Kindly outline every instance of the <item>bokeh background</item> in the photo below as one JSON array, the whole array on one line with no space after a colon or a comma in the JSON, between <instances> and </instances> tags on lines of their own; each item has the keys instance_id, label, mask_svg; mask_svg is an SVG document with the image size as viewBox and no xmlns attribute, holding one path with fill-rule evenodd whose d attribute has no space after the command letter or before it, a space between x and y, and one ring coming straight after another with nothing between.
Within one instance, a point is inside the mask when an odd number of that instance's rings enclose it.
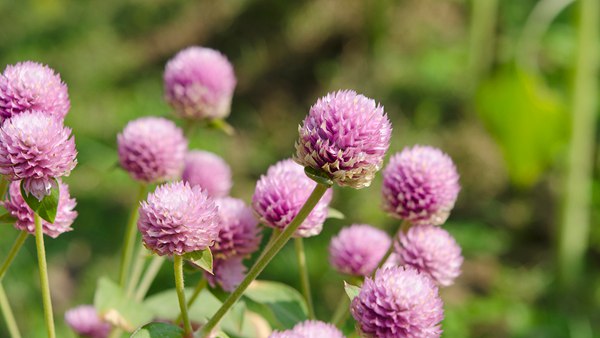
<instances>
[{"instance_id":1,"label":"bokeh background","mask_svg":"<svg viewBox=\"0 0 600 338\"><path fill-rule=\"evenodd\" d=\"M148 0L0 0L0 66L29 59L45 63L57 70L69 86L72 108L66 120L76 136L79 165L67 180L78 203L79 216L71 232L47 241L54 305L60 337L72 337L61 318L66 308L91 301L98 276L117 278L119 252L128 211L135 197L137 185L117 167L116 135L129 120L146 115L173 116L162 97L162 72L166 61L185 46L200 45L221 50L233 62L238 80L229 123L238 131L233 138L213 130L200 130L191 141L191 147L215 151L229 162L235 175L232 195L249 201L257 179L272 163L292 155L299 123L317 98L339 88L354 89L382 103L394 126L390 155L413 143L437 145L453 157L461 175L462 190L457 205L445 227L459 240L466 258L462 275L454 286L442 290L445 303L444 337L600 337L600 183L597 158L597 73L592 63L598 52L598 23L600 11L594 0L423 0L373 1L315 0L310 1L248 0L214 1ZM380 175L369 189L336 189L332 206L346 214L345 220L328 219L322 234L305 241L318 318L328 319L342 294L342 277L327 265L327 244L343 225L367 222L392 232L399 224L380 210ZM29 240L3 281L25 338L45 336L33 239ZM282 281L299 287L295 256L290 245L274 260L260 278ZM11 226L0 228L0 257L6 254L17 233ZM173 287L170 268L165 265L150 293ZM9 337L2 321L0 337Z\"/></svg>"}]
</instances>

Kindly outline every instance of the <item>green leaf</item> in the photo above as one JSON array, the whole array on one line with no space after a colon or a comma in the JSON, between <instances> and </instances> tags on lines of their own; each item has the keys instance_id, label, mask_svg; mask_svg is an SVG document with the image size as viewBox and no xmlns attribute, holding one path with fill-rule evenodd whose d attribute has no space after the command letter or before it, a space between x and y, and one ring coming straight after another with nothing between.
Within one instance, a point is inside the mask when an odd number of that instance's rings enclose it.
<instances>
[{"instance_id":1,"label":"green leaf","mask_svg":"<svg viewBox=\"0 0 600 338\"><path fill-rule=\"evenodd\" d=\"M103 277L99 279L94 299L94 305L101 317L112 324L125 330L131 332L142 325L150 321L153 317L152 312L143 305L127 297L124 291L115 283L106 277Z\"/></svg>"},{"instance_id":2,"label":"green leaf","mask_svg":"<svg viewBox=\"0 0 600 338\"><path fill-rule=\"evenodd\" d=\"M178 326L166 323L157 322L153 322L145 325L136 330L131 336L131 338L180 338L183 336L184 330Z\"/></svg>"},{"instance_id":3,"label":"green leaf","mask_svg":"<svg viewBox=\"0 0 600 338\"><path fill-rule=\"evenodd\" d=\"M21 194L23 198L29 207L43 219L53 224L56 217L59 199L59 192L58 183L55 178L49 195L44 196L41 201L31 194L27 193L24 189L24 181L22 181L20 186Z\"/></svg>"},{"instance_id":4,"label":"green leaf","mask_svg":"<svg viewBox=\"0 0 600 338\"><path fill-rule=\"evenodd\" d=\"M274 328L281 329L287 329L292 327L297 323L307 319L307 307L303 297L298 291L291 287L282 283L266 281L254 281L248 288L244 294L244 297L252 302L247 304L249 309L263 316Z\"/></svg>"},{"instance_id":5,"label":"green leaf","mask_svg":"<svg viewBox=\"0 0 600 338\"><path fill-rule=\"evenodd\" d=\"M344 288L346 293L351 301L360 293L361 288L357 286L350 284L344 281Z\"/></svg>"},{"instance_id":6,"label":"green leaf","mask_svg":"<svg viewBox=\"0 0 600 338\"><path fill-rule=\"evenodd\" d=\"M13 224L16 220L17 219L10 214L8 212L1 215L0 216L0 223L9 224Z\"/></svg>"},{"instance_id":7,"label":"green leaf","mask_svg":"<svg viewBox=\"0 0 600 338\"><path fill-rule=\"evenodd\" d=\"M206 249L185 254L183 257L191 262L194 265L212 274L213 274L213 257L210 248L207 247Z\"/></svg>"},{"instance_id":8,"label":"green leaf","mask_svg":"<svg viewBox=\"0 0 600 338\"><path fill-rule=\"evenodd\" d=\"M313 180L318 183L329 187L333 186L333 181L329 176L328 174L321 170L318 170L311 167L305 167L304 170L306 175Z\"/></svg>"},{"instance_id":9,"label":"green leaf","mask_svg":"<svg viewBox=\"0 0 600 338\"><path fill-rule=\"evenodd\" d=\"M329 207L328 210L327 218L338 219L345 219L345 215L340 211L336 209Z\"/></svg>"},{"instance_id":10,"label":"green leaf","mask_svg":"<svg viewBox=\"0 0 600 338\"><path fill-rule=\"evenodd\" d=\"M207 126L212 129L219 130L225 133L226 135L231 136L235 135L235 129L223 119L211 119L213 120L209 120Z\"/></svg>"}]
</instances>

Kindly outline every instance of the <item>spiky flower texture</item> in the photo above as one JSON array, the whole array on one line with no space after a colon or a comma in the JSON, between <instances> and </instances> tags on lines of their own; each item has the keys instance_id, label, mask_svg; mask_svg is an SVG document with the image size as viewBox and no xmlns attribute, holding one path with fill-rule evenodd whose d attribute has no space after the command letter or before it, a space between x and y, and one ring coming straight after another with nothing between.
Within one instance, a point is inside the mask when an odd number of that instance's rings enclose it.
<instances>
[{"instance_id":1,"label":"spiky flower texture","mask_svg":"<svg viewBox=\"0 0 600 338\"><path fill-rule=\"evenodd\" d=\"M364 224L355 224L341 230L339 234L332 239L329 247L330 259L331 264L338 272L356 276L363 276L370 275L377 267L379 262L385 255L392 242L390 236L385 232L372 226Z\"/></svg>"},{"instance_id":2,"label":"spiky flower texture","mask_svg":"<svg viewBox=\"0 0 600 338\"><path fill-rule=\"evenodd\" d=\"M242 200L229 197L215 199L219 214L222 224L219 230L219 234L214 244L211 248L213 255L217 258L225 259L230 257L237 256L246 257L254 252L258 249L262 237L258 225L258 221L255 217L251 208L247 206Z\"/></svg>"},{"instance_id":3,"label":"spiky flower texture","mask_svg":"<svg viewBox=\"0 0 600 338\"><path fill-rule=\"evenodd\" d=\"M142 235L143 244L150 250L162 256L182 255L186 253L203 250L212 245L217 237L221 223L216 205L212 199L198 187L194 187L180 181L161 185L141 203L137 226Z\"/></svg>"},{"instance_id":4,"label":"spiky flower texture","mask_svg":"<svg viewBox=\"0 0 600 338\"><path fill-rule=\"evenodd\" d=\"M96 338L107 338L112 328L110 324L102 320L99 316L95 308L91 305L82 305L68 310L65 314L65 321L72 330L83 337Z\"/></svg>"},{"instance_id":5,"label":"spiky flower texture","mask_svg":"<svg viewBox=\"0 0 600 338\"><path fill-rule=\"evenodd\" d=\"M55 73L54 70L42 64L30 61L26 61L12 65L8 65L0 77L0 122L13 116L28 111L39 111L62 120L68 112L70 108L70 104L67 87L62 81L59 74Z\"/></svg>"},{"instance_id":6,"label":"spiky flower texture","mask_svg":"<svg viewBox=\"0 0 600 338\"><path fill-rule=\"evenodd\" d=\"M193 46L180 51L167 63L164 74L165 98L179 116L190 119L221 119L229 116L233 92L236 85L236 79L232 65L224 55L215 50L208 48Z\"/></svg>"},{"instance_id":7,"label":"spiky flower texture","mask_svg":"<svg viewBox=\"0 0 600 338\"><path fill-rule=\"evenodd\" d=\"M330 94L320 99L312 106L308 115L299 128L299 138L296 144L296 153L294 160L303 166L313 168L326 174L341 186L347 186L359 189L369 186L377 171L381 168L384 156L389 147L392 128L389 119L384 112L384 108L373 100L350 90L342 90Z\"/></svg>"},{"instance_id":8,"label":"spiky flower texture","mask_svg":"<svg viewBox=\"0 0 600 338\"><path fill-rule=\"evenodd\" d=\"M331 324L315 320L306 320L295 325L291 330L281 331L274 331L268 338L319 338L323 337L332 338L344 338L343 333L333 325Z\"/></svg>"},{"instance_id":9,"label":"spiky flower texture","mask_svg":"<svg viewBox=\"0 0 600 338\"><path fill-rule=\"evenodd\" d=\"M367 277L358 295L353 300L351 306L351 313L356 320L358 329L364 337L391 338L435 338L441 335L440 323L443 318L443 303L438 293L438 289L434 283L427 275L423 274L412 268L395 267L378 270L374 279Z\"/></svg>"},{"instance_id":10,"label":"spiky flower texture","mask_svg":"<svg viewBox=\"0 0 600 338\"><path fill-rule=\"evenodd\" d=\"M384 177L382 191L384 209L394 217L407 220L414 224L426 224L439 225L444 223L453 207L460 190L459 177L455 166L450 157L437 148L417 145L411 148L406 148L401 152L393 156L383 172Z\"/></svg>"},{"instance_id":11,"label":"spiky flower texture","mask_svg":"<svg viewBox=\"0 0 600 338\"><path fill-rule=\"evenodd\" d=\"M215 154L207 151L194 150L188 152L185 157L185 163L182 175L182 180L188 182L192 185L197 185L206 190L209 195L215 197L224 197L228 195L232 186L231 168L222 158Z\"/></svg>"},{"instance_id":12,"label":"spiky flower texture","mask_svg":"<svg viewBox=\"0 0 600 338\"><path fill-rule=\"evenodd\" d=\"M208 282L213 288L218 285L226 292L232 292L241 282L245 276L247 268L243 263L243 257L238 256L236 257L232 257L228 259L215 259L213 265L213 275L205 271L204 275Z\"/></svg>"},{"instance_id":13,"label":"spiky flower texture","mask_svg":"<svg viewBox=\"0 0 600 338\"><path fill-rule=\"evenodd\" d=\"M69 175L71 171L76 165L76 152L74 139L71 135L71 129L63 126L62 121L39 111L20 113L5 121L0 128L0 173L11 181L24 180L24 187L25 191L32 194L40 200L50 193L55 178Z\"/></svg>"}]
</instances>

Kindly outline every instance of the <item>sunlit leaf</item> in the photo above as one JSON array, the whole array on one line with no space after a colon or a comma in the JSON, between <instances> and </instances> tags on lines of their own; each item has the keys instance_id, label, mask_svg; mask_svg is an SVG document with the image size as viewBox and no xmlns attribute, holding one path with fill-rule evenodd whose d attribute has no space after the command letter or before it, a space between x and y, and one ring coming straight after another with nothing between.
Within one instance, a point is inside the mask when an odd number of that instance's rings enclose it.
<instances>
[{"instance_id":1,"label":"sunlit leaf","mask_svg":"<svg viewBox=\"0 0 600 338\"><path fill-rule=\"evenodd\" d=\"M274 328L281 329L291 328L297 323L307 319L307 307L303 297L298 291L291 287L282 283L266 281L254 281L248 288L244 294L245 298L251 301L247 305L249 309L262 315Z\"/></svg>"},{"instance_id":2,"label":"sunlit leaf","mask_svg":"<svg viewBox=\"0 0 600 338\"><path fill-rule=\"evenodd\" d=\"M181 327L166 323L156 322L152 322L154 323L149 323L143 326L134 332L131 336L131 338L182 338L184 331Z\"/></svg>"},{"instance_id":3,"label":"sunlit leaf","mask_svg":"<svg viewBox=\"0 0 600 338\"><path fill-rule=\"evenodd\" d=\"M184 258L190 261L190 263L212 274L213 272L213 258L211 250L207 247L206 249L185 254Z\"/></svg>"},{"instance_id":4,"label":"sunlit leaf","mask_svg":"<svg viewBox=\"0 0 600 338\"><path fill-rule=\"evenodd\" d=\"M44 196L41 201L31 194L26 192L24 188L24 181L22 181L20 186L21 194L23 198L29 207L43 219L53 224L57 213L60 192L59 194L58 182L55 179L49 195Z\"/></svg>"},{"instance_id":5,"label":"sunlit leaf","mask_svg":"<svg viewBox=\"0 0 600 338\"><path fill-rule=\"evenodd\" d=\"M344 281L344 288L346 293L350 299L352 301L360 292L361 288L357 286L350 284Z\"/></svg>"}]
</instances>

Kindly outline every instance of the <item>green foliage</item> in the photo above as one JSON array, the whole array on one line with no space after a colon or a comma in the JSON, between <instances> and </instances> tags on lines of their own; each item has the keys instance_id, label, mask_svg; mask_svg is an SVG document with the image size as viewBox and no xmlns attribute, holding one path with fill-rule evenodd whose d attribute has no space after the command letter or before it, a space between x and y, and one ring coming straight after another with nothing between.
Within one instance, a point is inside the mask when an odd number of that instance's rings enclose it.
<instances>
[{"instance_id":1,"label":"green foliage","mask_svg":"<svg viewBox=\"0 0 600 338\"><path fill-rule=\"evenodd\" d=\"M53 179L52 187L49 195L45 195L42 199L43 200L39 200L31 194L26 192L24 188L24 181L21 181L20 190L23 198L29 207L43 219L53 224L56 217L60 194L57 179Z\"/></svg>"},{"instance_id":2,"label":"green foliage","mask_svg":"<svg viewBox=\"0 0 600 338\"><path fill-rule=\"evenodd\" d=\"M149 323L141 327L134 332L131 336L131 338L181 338L184 332L184 330L178 326L166 323Z\"/></svg>"},{"instance_id":3,"label":"green foliage","mask_svg":"<svg viewBox=\"0 0 600 338\"><path fill-rule=\"evenodd\" d=\"M268 281L254 281L248 288L244 294L244 298L249 300L248 305L249 309L262 315L271 325L275 329L288 329L292 327L297 323L308 319L306 304L301 294L295 289L287 285L281 283Z\"/></svg>"},{"instance_id":4,"label":"green foliage","mask_svg":"<svg viewBox=\"0 0 600 338\"><path fill-rule=\"evenodd\" d=\"M350 300L351 302L360 292L361 288L357 286L350 284L344 281L344 288L346 293Z\"/></svg>"},{"instance_id":5,"label":"green foliage","mask_svg":"<svg viewBox=\"0 0 600 338\"><path fill-rule=\"evenodd\" d=\"M207 247L206 249L185 254L184 257L187 260L193 265L210 273L213 274L213 256L211 250Z\"/></svg>"},{"instance_id":6,"label":"green foliage","mask_svg":"<svg viewBox=\"0 0 600 338\"><path fill-rule=\"evenodd\" d=\"M153 314L145 306L126 296L124 291L115 283L106 277L103 277L98 280L98 283L94 297L94 305L100 316L112 324L126 331L131 332L142 325L148 322L153 318Z\"/></svg>"}]
</instances>

